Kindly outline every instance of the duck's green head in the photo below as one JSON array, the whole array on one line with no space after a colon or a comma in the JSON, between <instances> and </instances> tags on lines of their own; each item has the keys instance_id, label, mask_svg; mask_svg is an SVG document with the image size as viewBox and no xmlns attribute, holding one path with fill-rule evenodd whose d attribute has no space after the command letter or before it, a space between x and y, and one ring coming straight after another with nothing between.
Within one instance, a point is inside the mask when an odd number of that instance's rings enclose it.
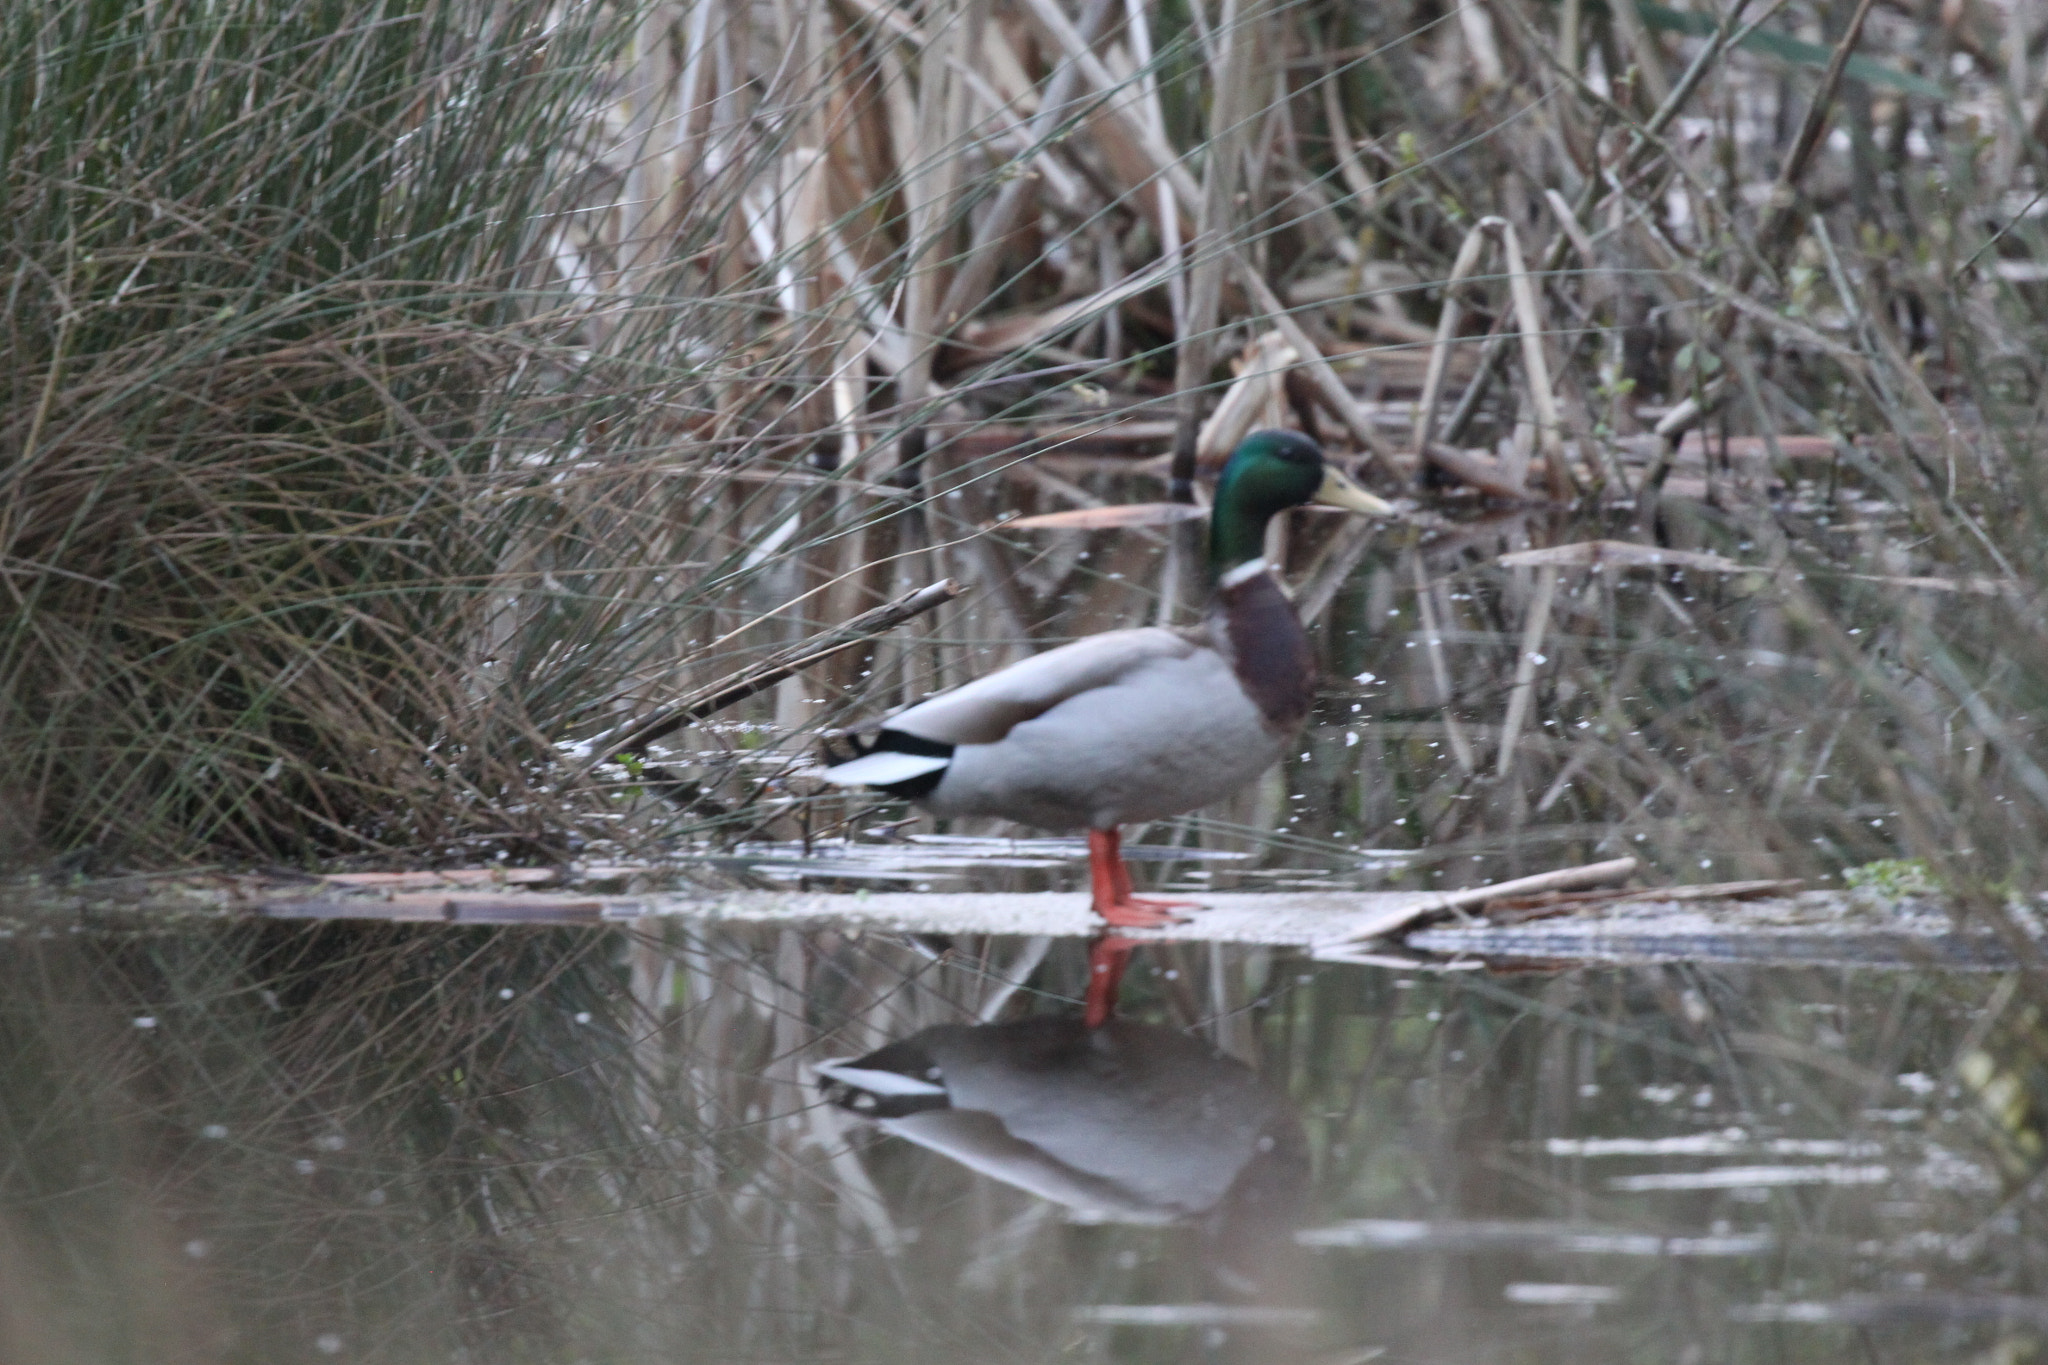
<instances>
[{"instance_id":1,"label":"duck's green head","mask_svg":"<svg viewBox=\"0 0 2048 1365\"><path fill-rule=\"evenodd\" d=\"M1314 502L1371 515L1391 515L1393 508L1364 490L1335 466L1326 463L1320 445L1302 434L1272 428L1251 433L1236 447L1220 475L1211 512L1210 570L1218 576L1262 556L1266 526L1272 516L1289 508Z\"/></svg>"}]
</instances>

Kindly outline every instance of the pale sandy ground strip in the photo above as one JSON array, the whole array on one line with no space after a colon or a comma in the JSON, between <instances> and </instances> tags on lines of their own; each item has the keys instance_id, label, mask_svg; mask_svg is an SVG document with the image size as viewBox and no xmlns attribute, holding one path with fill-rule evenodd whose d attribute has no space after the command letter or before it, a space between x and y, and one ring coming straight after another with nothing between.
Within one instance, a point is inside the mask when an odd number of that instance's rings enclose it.
<instances>
[{"instance_id":1,"label":"pale sandy ground strip","mask_svg":"<svg viewBox=\"0 0 2048 1365\"><path fill-rule=\"evenodd\" d=\"M513 890L504 893L376 890L359 879L304 895L255 898L258 914L287 919L370 919L465 923L590 923L648 918L780 924L931 934L1094 936L1106 928L1079 893L808 892L784 890L691 891L620 897L535 894ZM1621 858L1448 892L1303 891L1205 894L1185 907L1186 923L1155 931L1127 930L1132 938L1289 946L1328 950L1396 934L1426 917L1460 914L1489 900L1618 882L1637 870L1635 858Z\"/></svg>"},{"instance_id":2,"label":"pale sandy ground strip","mask_svg":"<svg viewBox=\"0 0 2048 1365\"><path fill-rule=\"evenodd\" d=\"M713 900L656 896L639 898L649 915L766 923L830 923L841 927L917 933L1091 936L1103 929L1084 894L984 893L965 895L899 892L837 893L733 892ZM1183 910L1190 923L1159 931L1128 930L1130 937L1309 947L1328 941L1370 939L1393 931L1442 898L1431 892L1258 892L1204 894L1194 908Z\"/></svg>"},{"instance_id":3,"label":"pale sandy ground strip","mask_svg":"<svg viewBox=\"0 0 2048 1365\"><path fill-rule=\"evenodd\" d=\"M1091 937L1104 929L1084 893L940 893L894 892L818 893L770 890L738 890L719 893L647 893L635 896L578 896L517 893L497 895L456 892L292 897L264 900L258 911L273 918L476 923L593 923L655 918L702 922L752 923L880 932ZM1189 922L1169 929L1125 931L1133 938L1311 947L1332 942L1368 939L1396 932L1444 901L1432 892L1317 892L1209 893L1182 912Z\"/></svg>"}]
</instances>

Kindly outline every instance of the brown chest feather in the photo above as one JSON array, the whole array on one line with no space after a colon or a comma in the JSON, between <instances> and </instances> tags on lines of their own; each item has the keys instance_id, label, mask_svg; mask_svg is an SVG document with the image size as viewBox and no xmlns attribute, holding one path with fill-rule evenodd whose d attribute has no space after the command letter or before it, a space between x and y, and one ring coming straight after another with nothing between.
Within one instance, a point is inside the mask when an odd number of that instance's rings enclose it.
<instances>
[{"instance_id":1,"label":"brown chest feather","mask_svg":"<svg viewBox=\"0 0 2048 1365\"><path fill-rule=\"evenodd\" d=\"M1222 638L1238 681L1274 731L1290 735L1304 723L1313 701L1316 667L1310 643L1291 602L1271 574L1260 573L1240 584L1218 590L1212 610L1211 629Z\"/></svg>"}]
</instances>

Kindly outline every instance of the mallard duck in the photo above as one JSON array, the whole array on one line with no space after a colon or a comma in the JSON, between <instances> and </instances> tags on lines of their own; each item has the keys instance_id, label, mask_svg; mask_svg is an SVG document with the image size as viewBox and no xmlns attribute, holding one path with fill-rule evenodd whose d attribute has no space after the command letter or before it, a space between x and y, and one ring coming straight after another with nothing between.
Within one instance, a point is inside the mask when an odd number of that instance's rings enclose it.
<instances>
[{"instance_id":1,"label":"mallard duck","mask_svg":"<svg viewBox=\"0 0 2048 1365\"><path fill-rule=\"evenodd\" d=\"M1119 1019L1093 1029L1070 1017L1041 1016L999 1025L932 1027L863 1057L817 1064L825 1098L893 1133L996 1179L1074 1209L1120 1222L1153 1223L1199 1220L1227 1240L1287 1228L1305 1187L1310 1163L1301 1125L1288 1099L1237 1061L1175 1030Z\"/></svg>"},{"instance_id":2,"label":"mallard duck","mask_svg":"<svg viewBox=\"0 0 2048 1365\"><path fill-rule=\"evenodd\" d=\"M1151 627L1102 632L1044 652L893 714L856 757L829 767L823 775L836 784L869 787L912 800L938 816L996 816L1057 831L1087 829L1093 908L1112 927L1155 927L1175 922L1173 902L1137 899L1119 848L1119 825L1182 814L1210 804L1257 777L1279 759L1303 724L1313 699L1315 666L1309 641L1291 602L1262 556L1267 522L1280 511L1313 502L1380 516L1393 510L1326 461L1317 442L1295 432L1262 429L1241 441L1220 474L1211 511L1208 565L1215 589L1203 624L1188 629Z\"/></svg>"}]
</instances>

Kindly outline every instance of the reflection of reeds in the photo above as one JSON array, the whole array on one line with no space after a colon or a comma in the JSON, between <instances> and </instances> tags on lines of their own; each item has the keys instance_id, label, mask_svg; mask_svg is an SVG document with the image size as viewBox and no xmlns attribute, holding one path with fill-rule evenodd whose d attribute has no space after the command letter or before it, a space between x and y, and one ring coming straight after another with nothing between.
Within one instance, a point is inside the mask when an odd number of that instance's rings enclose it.
<instances>
[{"instance_id":1,"label":"reflection of reeds","mask_svg":"<svg viewBox=\"0 0 2048 1365\"><path fill-rule=\"evenodd\" d=\"M1039 973L1046 943L967 945L939 962L899 942L777 932L644 938L602 932L391 931L339 926L309 934L259 929L113 940L73 937L0 957L8 1004L0 1008L0 1233L23 1252L0 1266L0 1348L47 1337L85 1359L119 1359L123 1335L145 1331L173 1358L199 1358L225 1332L255 1355L303 1354L332 1333L358 1358L443 1361L457 1348L494 1359L616 1353L620 1358L797 1359L894 1324L921 1358L943 1359L949 1341L986 1331L989 1306L1007 1317L1066 1288L1048 1223L1008 1196L927 1247L903 1223L929 1197L953 1203L968 1182L912 1180L817 1100L813 1060L855 1053L924 1026L1043 1005L1048 979L1081 985L1078 952ZM961 1268L987 1279L965 1304L950 1304ZM1019 1256L1050 1280L1027 1288L1008 1283ZM1014 1222L1008 1246L979 1243ZM1033 1339L1009 1329L1007 1351Z\"/></svg>"},{"instance_id":2,"label":"reflection of reeds","mask_svg":"<svg viewBox=\"0 0 2048 1365\"><path fill-rule=\"evenodd\" d=\"M1047 1206L853 1124L818 1102L811 1065L943 1022L1071 1008L1083 965L1075 945L962 942L937 960L893 938L744 930L713 933L207 926L137 937L70 934L12 944L0 972L0 1346L11 1360L153 1358L298 1358L335 1336L353 1359L873 1359L1042 1358L1073 1304L1185 1303L1205 1290L1186 1229L1072 1228ZM1653 969L1529 978L1415 977L1179 945L1142 954L1124 1001L1135 1016L1203 1030L1292 1093L1318 1152L1314 1225L1359 1218L1497 1222L1686 1237L1763 1233L1764 1257L1536 1255L1529 1263L1416 1250L1360 1262L1351 1251L1318 1252L1290 1293L1324 1313L1314 1335L1463 1355L1527 1329L1500 1289L1513 1276L1621 1284L1627 1293L1606 1327L1729 1342L1735 1305L1888 1290L1917 1274L1924 1293L2039 1293L2037 1054L2017 979ZM1884 1184L1787 1185L1766 1196L1635 1188L1624 1177L1735 1165L1885 1166Z\"/></svg>"}]
</instances>

